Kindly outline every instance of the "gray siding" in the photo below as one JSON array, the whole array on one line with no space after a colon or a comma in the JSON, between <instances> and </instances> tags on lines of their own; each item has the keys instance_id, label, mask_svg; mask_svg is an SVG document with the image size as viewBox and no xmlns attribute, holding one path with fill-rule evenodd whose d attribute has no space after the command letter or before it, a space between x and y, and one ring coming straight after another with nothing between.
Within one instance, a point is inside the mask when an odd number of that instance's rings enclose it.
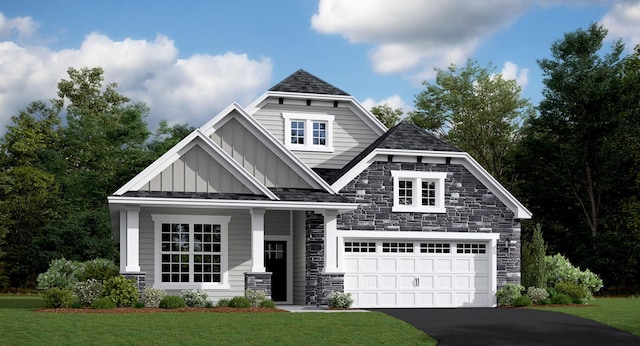
<instances>
[{"instance_id":1,"label":"gray siding","mask_svg":"<svg viewBox=\"0 0 640 346\"><path fill-rule=\"evenodd\" d=\"M251 174L263 184L268 187L310 188L311 186L307 183L282 160L235 119L231 119L219 129L211 136L212 140L219 145L231 156Z\"/></svg>"},{"instance_id":2,"label":"gray siding","mask_svg":"<svg viewBox=\"0 0 640 346\"><path fill-rule=\"evenodd\" d=\"M282 143L285 141L283 112L315 114L327 114L335 116L333 127L333 152L292 151L310 167L338 169L343 167L359 153L379 137L370 127L357 116L351 108L341 104L337 107L330 106L330 102L325 102L315 106L313 101L310 107L305 104L281 104L275 103L267 103L258 111L254 114L254 118Z\"/></svg>"},{"instance_id":3,"label":"gray siding","mask_svg":"<svg viewBox=\"0 0 640 346\"><path fill-rule=\"evenodd\" d=\"M293 304L305 304L306 297L305 294L306 282L305 278L306 272L305 230L305 212L299 211L294 211L292 220L293 226Z\"/></svg>"},{"instance_id":4,"label":"gray siding","mask_svg":"<svg viewBox=\"0 0 640 346\"><path fill-rule=\"evenodd\" d=\"M216 193L220 192L229 193L252 193L245 185L201 148L199 145L196 145L141 188L140 191L188 192Z\"/></svg>"}]
</instances>

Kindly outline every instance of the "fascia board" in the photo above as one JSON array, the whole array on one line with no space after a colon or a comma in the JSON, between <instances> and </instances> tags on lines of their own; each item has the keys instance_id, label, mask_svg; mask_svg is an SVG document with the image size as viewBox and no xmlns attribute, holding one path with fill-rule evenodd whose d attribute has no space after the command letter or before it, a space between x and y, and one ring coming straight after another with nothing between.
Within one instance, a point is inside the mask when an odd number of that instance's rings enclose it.
<instances>
[{"instance_id":1,"label":"fascia board","mask_svg":"<svg viewBox=\"0 0 640 346\"><path fill-rule=\"evenodd\" d=\"M262 208L270 210L321 210L325 209L336 210L340 212L345 212L357 209L358 205L354 203L305 202L297 201L263 201L241 200L190 199L191 198L168 198L136 197L108 196L109 207L113 211L135 205L142 207L164 207L197 208L239 209L256 208Z\"/></svg>"},{"instance_id":2,"label":"fascia board","mask_svg":"<svg viewBox=\"0 0 640 346\"><path fill-rule=\"evenodd\" d=\"M332 184L332 189L338 192L357 176L361 173L374 162L374 158L378 155L375 150L370 153L353 167L339 178L337 181Z\"/></svg>"},{"instance_id":3,"label":"fascia board","mask_svg":"<svg viewBox=\"0 0 640 346\"><path fill-rule=\"evenodd\" d=\"M222 126L232 118L229 115L235 110L241 111L242 107L235 102L234 102L228 106L223 110L216 115L204 125L200 129L206 136L210 136L214 133L216 129Z\"/></svg>"}]
</instances>

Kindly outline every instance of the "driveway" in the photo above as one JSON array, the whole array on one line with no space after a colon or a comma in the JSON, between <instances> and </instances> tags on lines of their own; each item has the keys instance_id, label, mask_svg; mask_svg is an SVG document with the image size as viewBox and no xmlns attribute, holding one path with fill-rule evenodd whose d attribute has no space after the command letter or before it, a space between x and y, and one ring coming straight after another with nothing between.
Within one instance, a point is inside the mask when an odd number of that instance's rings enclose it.
<instances>
[{"instance_id":1,"label":"driveway","mask_svg":"<svg viewBox=\"0 0 640 346\"><path fill-rule=\"evenodd\" d=\"M468 308L464 309L374 309L407 322L438 340L438 345L590 345L640 345L640 337L597 322L559 313L545 311L524 309L486 308Z\"/></svg>"}]
</instances>

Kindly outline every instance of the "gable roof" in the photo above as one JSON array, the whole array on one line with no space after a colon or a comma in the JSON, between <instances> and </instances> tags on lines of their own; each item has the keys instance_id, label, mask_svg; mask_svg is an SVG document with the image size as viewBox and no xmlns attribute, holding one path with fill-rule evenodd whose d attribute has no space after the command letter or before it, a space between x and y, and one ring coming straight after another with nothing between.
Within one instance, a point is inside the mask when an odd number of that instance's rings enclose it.
<instances>
[{"instance_id":1,"label":"gable roof","mask_svg":"<svg viewBox=\"0 0 640 346\"><path fill-rule=\"evenodd\" d=\"M349 94L342 90L309 73L302 69L298 70L268 90L273 91L297 93L320 94L337 95L350 96Z\"/></svg>"}]
</instances>

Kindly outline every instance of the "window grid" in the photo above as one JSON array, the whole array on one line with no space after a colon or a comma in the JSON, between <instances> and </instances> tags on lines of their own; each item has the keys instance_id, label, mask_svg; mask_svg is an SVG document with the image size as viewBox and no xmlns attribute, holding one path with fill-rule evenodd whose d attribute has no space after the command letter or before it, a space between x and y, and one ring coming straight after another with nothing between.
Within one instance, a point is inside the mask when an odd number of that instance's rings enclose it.
<instances>
[{"instance_id":1,"label":"window grid","mask_svg":"<svg viewBox=\"0 0 640 346\"><path fill-rule=\"evenodd\" d=\"M345 242L345 252L360 253L375 253L376 251L376 243L374 242Z\"/></svg>"},{"instance_id":2,"label":"window grid","mask_svg":"<svg viewBox=\"0 0 640 346\"><path fill-rule=\"evenodd\" d=\"M399 188L398 187L399 205L413 205L413 180L399 180L398 184Z\"/></svg>"},{"instance_id":3,"label":"window grid","mask_svg":"<svg viewBox=\"0 0 640 346\"><path fill-rule=\"evenodd\" d=\"M414 247L413 243L399 243L395 242L391 243L384 242L382 246L382 251L385 253L413 253L413 247Z\"/></svg>"},{"instance_id":4,"label":"window grid","mask_svg":"<svg viewBox=\"0 0 640 346\"><path fill-rule=\"evenodd\" d=\"M305 134L304 133L305 121L302 121L294 120L292 121L291 122L291 144L298 144L303 145L304 143L304 138Z\"/></svg>"},{"instance_id":5,"label":"window grid","mask_svg":"<svg viewBox=\"0 0 640 346\"><path fill-rule=\"evenodd\" d=\"M422 202L421 202L423 206L436 206L436 181L423 179L422 182Z\"/></svg>"},{"instance_id":6,"label":"window grid","mask_svg":"<svg viewBox=\"0 0 640 346\"><path fill-rule=\"evenodd\" d=\"M486 252L486 246L485 244L463 243L459 243L461 244L457 244L457 253L460 254L485 254Z\"/></svg>"},{"instance_id":7,"label":"window grid","mask_svg":"<svg viewBox=\"0 0 640 346\"><path fill-rule=\"evenodd\" d=\"M421 253L450 253L450 244L446 243L421 243L421 250L420 248Z\"/></svg>"},{"instance_id":8,"label":"window grid","mask_svg":"<svg viewBox=\"0 0 640 346\"><path fill-rule=\"evenodd\" d=\"M326 146L327 124L326 122L314 122L312 123L313 133L312 140L312 144L315 145Z\"/></svg>"}]
</instances>

